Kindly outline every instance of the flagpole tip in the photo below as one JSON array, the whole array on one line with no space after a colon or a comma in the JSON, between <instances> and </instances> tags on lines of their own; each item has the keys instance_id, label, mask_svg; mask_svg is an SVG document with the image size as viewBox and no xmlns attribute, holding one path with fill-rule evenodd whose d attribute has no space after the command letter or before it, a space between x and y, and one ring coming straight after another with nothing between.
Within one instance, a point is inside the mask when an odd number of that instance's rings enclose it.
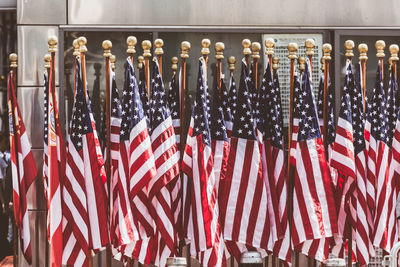
<instances>
[{"instance_id":1,"label":"flagpole tip","mask_svg":"<svg viewBox=\"0 0 400 267\"><path fill-rule=\"evenodd\" d=\"M201 53L204 57L205 56L207 55L210 54L209 46L211 45L211 41L208 39L206 38L201 41L202 50L201 48Z\"/></svg>"},{"instance_id":2,"label":"flagpole tip","mask_svg":"<svg viewBox=\"0 0 400 267\"><path fill-rule=\"evenodd\" d=\"M247 56L251 54L251 48L250 50L251 42L249 39L244 39L242 42L243 51L243 55Z\"/></svg>"},{"instance_id":3,"label":"flagpole tip","mask_svg":"<svg viewBox=\"0 0 400 267\"><path fill-rule=\"evenodd\" d=\"M178 58L176 57L172 57L171 60L172 66L171 64L171 69L175 72L177 71L178 67Z\"/></svg>"},{"instance_id":4,"label":"flagpole tip","mask_svg":"<svg viewBox=\"0 0 400 267\"><path fill-rule=\"evenodd\" d=\"M301 56L298 58L299 69L300 71L304 71L305 69L305 64L306 60L305 57Z\"/></svg>"},{"instance_id":5,"label":"flagpole tip","mask_svg":"<svg viewBox=\"0 0 400 267\"><path fill-rule=\"evenodd\" d=\"M103 56L106 58L109 58L111 55L112 42L109 40L104 40L102 44L102 46L104 50Z\"/></svg>"},{"instance_id":6,"label":"flagpole tip","mask_svg":"<svg viewBox=\"0 0 400 267\"><path fill-rule=\"evenodd\" d=\"M325 64L325 61L330 60L331 60L331 57L332 45L328 43L324 43L326 44L323 44L322 48L323 52L323 58Z\"/></svg>"},{"instance_id":7,"label":"flagpole tip","mask_svg":"<svg viewBox=\"0 0 400 267\"><path fill-rule=\"evenodd\" d=\"M229 70L232 72L235 70L235 66L236 60L234 56L229 56L231 57L228 57Z\"/></svg>"},{"instance_id":8,"label":"flagpole tip","mask_svg":"<svg viewBox=\"0 0 400 267\"><path fill-rule=\"evenodd\" d=\"M134 36L128 36L126 42L126 43L128 47L126 51L128 54L132 54L136 53L135 47L137 43L137 38Z\"/></svg>"},{"instance_id":9,"label":"flagpole tip","mask_svg":"<svg viewBox=\"0 0 400 267\"><path fill-rule=\"evenodd\" d=\"M265 54L267 54L268 56L272 55L270 56L274 55L274 51L273 51L275 44L275 40L272 38L267 38L267 40L266 38L264 42L265 44L266 50Z\"/></svg>"},{"instance_id":10,"label":"flagpole tip","mask_svg":"<svg viewBox=\"0 0 400 267\"><path fill-rule=\"evenodd\" d=\"M151 41L147 40L146 40L142 41L143 56L146 58L147 57L151 57L151 48L152 46Z\"/></svg>"},{"instance_id":11,"label":"flagpole tip","mask_svg":"<svg viewBox=\"0 0 400 267\"><path fill-rule=\"evenodd\" d=\"M75 39L72 44L74 49L73 55L76 56L80 54L79 50L80 46L78 40L79 39Z\"/></svg>"},{"instance_id":12,"label":"flagpole tip","mask_svg":"<svg viewBox=\"0 0 400 267\"><path fill-rule=\"evenodd\" d=\"M289 43L288 45L288 49L289 53L288 58L292 60L297 59L297 55L296 54L298 50L298 44L296 43Z\"/></svg>"},{"instance_id":13,"label":"flagpole tip","mask_svg":"<svg viewBox=\"0 0 400 267\"><path fill-rule=\"evenodd\" d=\"M180 57L183 59L185 59L189 57L189 51L191 47L191 46L190 42L186 41L182 41L184 42L181 42L181 53Z\"/></svg>"},{"instance_id":14,"label":"flagpole tip","mask_svg":"<svg viewBox=\"0 0 400 267\"><path fill-rule=\"evenodd\" d=\"M154 54L158 55L156 56L162 56L160 55L164 54L164 52L162 48L164 44L164 41L161 39L156 39L154 42L155 49Z\"/></svg>"},{"instance_id":15,"label":"flagpole tip","mask_svg":"<svg viewBox=\"0 0 400 267\"><path fill-rule=\"evenodd\" d=\"M273 62L272 66L273 70L277 70L278 68L279 58L277 57L273 57L272 60L272 64Z\"/></svg>"},{"instance_id":16,"label":"flagpole tip","mask_svg":"<svg viewBox=\"0 0 400 267\"><path fill-rule=\"evenodd\" d=\"M306 52L305 52L307 56L312 56L314 55L314 51L315 43L314 39L307 39L305 42Z\"/></svg>"},{"instance_id":17,"label":"flagpole tip","mask_svg":"<svg viewBox=\"0 0 400 267\"><path fill-rule=\"evenodd\" d=\"M18 57L16 53L13 53L9 55L10 65L11 68L17 68L18 65L17 64Z\"/></svg>"},{"instance_id":18,"label":"flagpole tip","mask_svg":"<svg viewBox=\"0 0 400 267\"><path fill-rule=\"evenodd\" d=\"M51 62L50 64L51 60L51 56L50 54L46 54L44 57L44 61L45 61L44 67L47 69L50 69L51 67Z\"/></svg>"},{"instance_id":19,"label":"flagpole tip","mask_svg":"<svg viewBox=\"0 0 400 267\"><path fill-rule=\"evenodd\" d=\"M143 65L144 57L142 56L138 56L138 69L142 69Z\"/></svg>"},{"instance_id":20,"label":"flagpole tip","mask_svg":"<svg viewBox=\"0 0 400 267\"><path fill-rule=\"evenodd\" d=\"M368 45L364 43L360 43L362 44L359 44L358 48L359 52L360 56L359 54L359 58L360 62L362 60L366 60L368 59L367 55L368 49Z\"/></svg>"},{"instance_id":21,"label":"flagpole tip","mask_svg":"<svg viewBox=\"0 0 400 267\"><path fill-rule=\"evenodd\" d=\"M355 46L354 41L350 40L346 40L344 45L345 47L345 56L349 58L352 58L354 55L353 50Z\"/></svg>"},{"instance_id":22,"label":"flagpole tip","mask_svg":"<svg viewBox=\"0 0 400 267\"><path fill-rule=\"evenodd\" d=\"M324 71L325 67L325 60L323 56L322 56L320 60L321 65L320 69L322 70L320 71Z\"/></svg>"},{"instance_id":23,"label":"flagpole tip","mask_svg":"<svg viewBox=\"0 0 400 267\"><path fill-rule=\"evenodd\" d=\"M258 42L253 42L251 45L252 54L252 58L255 59L259 59L260 57L259 52L261 49L261 44Z\"/></svg>"},{"instance_id":24,"label":"flagpole tip","mask_svg":"<svg viewBox=\"0 0 400 267\"><path fill-rule=\"evenodd\" d=\"M382 40L378 40L377 42L376 40L375 46L377 51L376 56L380 59L385 57L384 48L385 50L386 45L384 41Z\"/></svg>"},{"instance_id":25,"label":"flagpole tip","mask_svg":"<svg viewBox=\"0 0 400 267\"><path fill-rule=\"evenodd\" d=\"M55 52L57 51L57 47L58 41L57 36L50 36L48 39L49 50L48 50L50 53Z\"/></svg>"},{"instance_id":26,"label":"flagpole tip","mask_svg":"<svg viewBox=\"0 0 400 267\"><path fill-rule=\"evenodd\" d=\"M223 51L224 53L225 46L223 42L219 42L215 43L215 49L216 53L215 58L218 60L220 60L224 58Z\"/></svg>"},{"instance_id":27,"label":"flagpole tip","mask_svg":"<svg viewBox=\"0 0 400 267\"><path fill-rule=\"evenodd\" d=\"M87 39L83 36L82 36L78 38L78 41L80 48L79 47L80 53L84 53L87 52L86 43L87 45Z\"/></svg>"},{"instance_id":28,"label":"flagpole tip","mask_svg":"<svg viewBox=\"0 0 400 267\"><path fill-rule=\"evenodd\" d=\"M399 50L399 46L397 44L393 44L389 46L389 50L391 54L391 58L390 56L391 62L398 61L399 59L398 54Z\"/></svg>"},{"instance_id":29,"label":"flagpole tip","mask_svg":"<svg viewBox=\"0 0 400 267\"><path fill-rule=\"evenodd\" d=\"M112 70L116 70L115 69L116 56L115 55L111 55L110 57L110 61Z\"/></svg>"}]
</instances>

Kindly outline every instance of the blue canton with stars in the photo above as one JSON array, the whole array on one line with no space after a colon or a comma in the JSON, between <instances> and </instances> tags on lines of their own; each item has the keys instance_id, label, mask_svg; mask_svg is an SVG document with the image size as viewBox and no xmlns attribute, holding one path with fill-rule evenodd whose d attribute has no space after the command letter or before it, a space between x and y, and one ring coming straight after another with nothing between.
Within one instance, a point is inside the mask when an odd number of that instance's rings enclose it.
<instances>
[{"instance_id":1,"label":"blue canton with stars","mask_svg":"<svg viewBox=\"0 0 400 267\"><path fill-rule=\"evenodd\" d=\"M298 110L299 122L298 137L298 141L302 141L319 138L321 137L317 115L316 107L314 101L313 91L309 66L308 60L305 64L305 70L303 76L303 90L298 90L299 98L299 103Z\"/></svg>"},{"instance_id":2,"label":"blue canton with stars","mask_svg":"<svg viewBox=\"0 0 400 267\"><path fill-rule=\"evenodd\" d=\"M77 151L82 150L82 136L89 133L93 131L89 114L91 111L88 103L86 102L80 70L80 63L78 60L77 65L77 85L75 98L74 109L72 116L71 130L70 139L72 143L75 147Z\"/></svg>"},{"instance_id":3,"label":"blue canton with stars","mask_svg":"<svg viewBox=\"0 0 400 267\"><path fill-rule=\"evenodd\" d=\"M254 117L256 120L258 130L262 133L265 138L266 131L268 131L268 123L270 119L270 115L269 108L270 103L269 92L274 89L274 87L271 70L269 62L268 61L267 67L262 80L260 88L258 92L257 100L258 100L256 105L257 109L256 109Z\"/></svg>"},{"instance_id":4,"label":"blue canton with stars","mask_svg":"<svg viewBox=\"0 0 400 267\"><path fill-rule=\"evenodd\" d=\"M399 99L397 98L396 97L398 93L398 86L397 81L395 77L395 73L393 67L390 72L389 83L387 101L388 131L388 135L389 139L388 144L391 145L395 129L397 119L398 109L399 111L398 103Z\"/></svg>"},{"instance_id":5,"label":"blue canton with stars","mask_svg":"<svg viewBox=\"0 0 400 267\"><path fill-rule=\"evenodd\" d=\"M140 98L142 102L143 109L147 117L147 120L149 124L150 112L149 99L147 91L146 83L145 78L145 62L142 62L143 65L141 69L139 69L139 85L138 83L139 88Z\"/></svg>"},{"instance_id":6,"label":"blue canton with stars","mask_svg":"<svg viewBox=\"0 0 400 267\"><path fill-rule=\"evenodd\" d=\"M374 87L371 101L369 105L367 116L367 120L371 123L371 136L373 136L375 140L379 140L389 144L388 127L388 122L385 95L383 85L381 68L378 63L375 86Z\"/></svg>"},{"instance_id":7,"label":"blue canton with stars","mask_svg":"<svg viewBox=\"0 0 400 267\"><path fill-rule=\"evenodd\" d=\"M217 86L215 89L214 87L213 105L211 112L212 116L211 117L210 126L211 124L210 132L211 130L211 136L212 140L221 140L228 141L228 140L225 123L225 118L224 111L226 111L221 103L222 102L220 96L220 91ZM220 87L224 87L223 82L222 80L221 82L222 86ZM223 95L223 90L222 93Z\"/></svg>"},{"instance_id":8,"label":"blue canton with stars","mask_svg":"<svg viewBox=\"0 0 400 267\"><path fill-rule=\"evenodd\" d=\"M237 89L235 80L233 76L231 76L230 79L230 87L228 95L228 106L229 106L231 111L232 121L234 121L234 117L236 113L236 109L237 93Z\"/></svg>"},{"instance_id":9,"label":"blue canton with stars","mask_svg":"<svg viewBox=\"0 0 400 267\"><path fill-rule=\"evenodd\" d=\"M223 79L221 79L221 87L220 89L222 93L221 96L221 105L223 109L223 112L225 121L232 121L231 108L229 104L229 93L227 88L225 84Z\"/></svg>"},{"instance_id":10,"label":"blue canton with stars","mask_svg":"<svg viewBox=\"0 0 400 267\"><path fill-rule=\"evenodd\" d=\"M124 85L122 101L122 110L121 112L122 116L120 132L120 137L121 141L129 140L131 130L142 120L145 116L141 100L140 98L139 89L135 75L134 69L131 60L127 59L125 70Z\"/></svg>"},{"instance_id":11,"label":"blue canton with stars","mask_svg":"<svg viewBox=\"0 0 400 267\"><path fill-rule=\"evenodd\" d=\"M249 83L251 82L250 76L249 78L246 64L242 60L240 83L239 90L237 100L236 112L233 125L232 136L245 139L256 140L255 120L253 119L251 99L250 101Z\"/></svg>"},{"instance_id":12,"label":"blue canton with stars","mask_svg":"<svg viewBox=\"0 0 400 267\"><path fill-rule=\"evenodd\" d=\"M179 85L177 81L176 74L177 73L174 73L171 80L169 92L168 90L168 100L171 113L172 119L180 119L180 114L179 89Z\"/></svg>"},{"instance_id":13,"label":"blue canton with stars","mask_svg":"<svg viewBox=\"0 0 400 267\"><path fill-rule=\"evenodd\" d=\"M196 97L193 108L192 117L194 121L193 128L193 136L197 136L202 135L202 138L205 145L211 145L210 133L209 124L209 116L208 111L207 96L208 92L207 91L205 67L204 59L200 57L199 62L199 67L197 83Z\"/></svg>"},{"instance_id":14,"label":"blue canton with stars","mask_svg":"<svg viewBox=\"0 0 400 267\"><path fill-rule=\"evenodd\" d=\"M150 114L150 122L151 130L153 131L170 116L170 111L168 105L168 100L165 91L161 76L159 70L159 66L156 58L153 59L152 68L151 91Z\"/></svg>"},{"instance_id":15,"label":"blue canton with stars","mask_svg":"<svg viewBox=\"0 0 400 267\"><path fill-rule=\"evenodd\" d=\"M366 146L365 145L364 128L365 130L365 121L363 103L363 96L361 84L361 64L358 64L358 70L355 76L354 86L350 92L352 103L352 111L353 133L353 142L356 155L357 154L364 150ZM351 83L352 75L352 71L349 72L350 81Z\"/></svg>"},{"instance_id":16,"label":"blue canton with stars","mask_svg":"<svg viewBox=\"0 0 400 267\"><path fill-rule=\"evenodd\" d=\"M47 144L48 142L48 106L49 92L49 88L48 75L46 74L44 74L44 143Z\"/></svg>"},{"instance_id":17,"label":"blue canton with stars","mask_svg":"<svg viewBox=\"0 0 400 267\"><path fill-rule=\"evenodd\" d=\"M331 83L330 76L328 73L328 81L327 104L327 118L328 122L327 135L327 143L328 145L332 144L335 140L335 128L334 119L335 121L334 114L334 88ZM318 103L317 101L318 116L321 121L323 120L323 114L324 86L324 76L322 72L320 79L318 94Z\"/></svg>"},{"instance_id":18,"label":"blue canton with stars","mask_svg":"<svg viewBox=\"0 0 400 267\"><path fill-rule=\"evenodd\" d=\"M111 116L113 117L120 118L121 116L121 110L122 108L119 97L119 92L116 83L115 77L115 73L113 72L112 72L111 86Z\"/></svg>"}]
</instances>

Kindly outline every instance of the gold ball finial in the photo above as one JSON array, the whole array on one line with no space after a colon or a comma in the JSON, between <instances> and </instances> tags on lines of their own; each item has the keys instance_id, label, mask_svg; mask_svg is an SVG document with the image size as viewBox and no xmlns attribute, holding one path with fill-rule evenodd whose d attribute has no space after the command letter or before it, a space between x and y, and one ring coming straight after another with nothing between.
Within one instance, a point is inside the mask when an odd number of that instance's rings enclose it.
<instances>
[{"instance_id":1,"label":"gold ball finial","mask_svg":"<svg viewBox=\"0 0 400 267\"><path fill-rule=\"evenodd\" d=\"M275 42L273 38L267 38L265 41L266 52L264 53L269 56L275 55L274 54L274 49L273 51L275 44Z\"/></svg>"},{"instance_id":2,"label":"gold ball finial","mask_svg":"<svg viewBox=\"0 0 400 267\"><path fill-rule=\"evenodd\" d=\"M215 43L215 49L216 53L215 58L218 60L222 60L224 57L223 53L225 48L225 46L223 42L219 42Z\"/></svg>"},{"instance_id":3,"label":"gold ball finial","mask_svg":"<svg viewBox=\"0 0 400 267\"><path fill-rule=\"evenodd\" d=\"M379 58L384 58L385 56L384 50L386 46L385 42L382 40L378 40L377 42L376 40L375 46L377 51L376 56Z\"/></svg>"},{"instance_id":4,"label":"gold ball finial","mask_svg":"<svg viewBox=\"0 0 400 267\"><path fill-rule=\"evenodd\" d=\"M352 58L354 55L353 50L355 46L354 41L350 40L346 40L344 45L345 47L345 56L349 58Z\"/></svg>"},{"instance_id":5,"label":"gold ball finial","mask_svg":"<svg viewBox=\"0 0 400 267\"><path fill-rule=\"evenodd\" d=\"M181 53L180 57L184 59L188 58L189 56L189 51L191 47L191 46L190 42L186 41L182 41L184 42L181 42Z\"/></svg>"},{"instance_id":6,"label":"gold ball finial","mask_svg":"<svg viewBox=\"0 0 400 267\"><path fill-rule=\"evenodd\" d=\"M211 41L208 39L206 38L201 41L202 50L201 48L201 54L204 56L210 54L209 46L211 45Z\"/></svg>"},{"instance_id":7,"label":"gold ball finial","mask_svg":"<svg viewBox=\"0 0 400 267\"><path fill-rule=\"evenodd\" d=\"M13 68L17 68L18 65L17 64L18 57L16 53L13 53L9 55L10 63L10 67Z\"/></svg>"},{"instance_id":8,"label":"gold ball finial","mask_svg":"<svg viewBox=\"0 0 400 267\"><path fill-rule=\"evenodd\" d=\"M144 57L142 56L138 56L138 69L142 69L144 60Z\"/></svg>"},{"instance_id":9,"label":"gold ball finial","mask_svg":"<svg viewBox=\"0 0 400 267\"><path fill-rule=\"evenodd\" d=\"M111 55L112 42L109 40L104 40L102 44L102 46L104 50L103 56L106 58L110 57Z\"/></svg>"},{"instance_id":10,"label":"gold ball finial","mask_svg":"<svg viewBox=\"0 0 400 267\"><path fill-rule=\"evenodd\" d=\"M273 62L272 66L273 70L277 70L278 68L279 58L277 57L273 57L272 60L272 64Z\"/></svg>"},{"instance_id":11,"label":"gold ball finial","mask_svg":"<svg viewBox=\"0 0 400 267\"><path fill-rule=\"evenodd\" d=\"M51 67L51 56L50 54L46 54L44 57L44 61L45 61L44 67L47 69L50 69Z\"/></svg>"},{"instance_id":12,"label":"gold ball finial","mask_svg":"<svg viewBox=\"0 0 400 267\"><path fill-rule=\"evenodd\" d=\"M171 69L175 72L177 71L178 67L178 58L176 57L172 57L171 60L172 66L171 64Z\"/></svg>"},{"instance_id":13,"label":"gold ball finial","mask_svg":"<svg viewBox=\"0 0 400 267\"><path fill-rule=\"evenodd\" d=\"M73 42L73 45L72 43L74 50L73 55L76 56L80 55L80 46L78 40L79 39L75 39Z\"/></svg>"},{"instance_id":14,"label":"gold ball finial","mask_svg":"<svg viewBox=\"0 0 400 267\"><path fill-rule=\"evenodd\" d=\"M395 61L394 62L399 60L398 54L399 50L399 46L397 44L393 44L389 46L389 50L391 54L391 58L390 56L391 62Z\"/></svg>"},{"instance_id":15,"label":"gold ball finial","mask_svg":"<svg viewBox=\"0 0 400 267\"><path fill-rule=\"evenodd\" d=\"M164 52L162 48L164 44L163 40L161 39L156 39L154 42L155 49L154 54L158 56L162 55L163 53L164 55Z\"/></svg>"},{"instance_id":16,"label":"gold ball finial","mask_svg":"<svg viewBox=\"0 0 400 267\"><path fill-rule=\"evenodd\" d=\"M320 60L321 65L320 69L322 70L320 71L324 71L325 67L325 60L323 56L322 56Z\"/></svg>"},{"instance_id":17,"label":"gold ball finial","mask_svg":"<svg viewBox=\"0 0 400 267\"><path fill-rule=\"evenodd\" d=\"M365 62L368 58L367 54L368 50L368 45L364 43L362 43L358 45L359 57L359 59L360 61L365 60Z\"/></svg>"},{"instance_id":18,"label":"gold ball finial","mask_svg":"<svg viewBox=\"0 0 400 267\"><path fill-rule=\"evenodd\" d=\"M115 68L116 56L115 55L111 55L110 57L110 61L112 70L116 69Z\"/></svg>"},{"instance_id":19,"label":"gold ball finial","mask_svg":"<svg viewBox=\"0 0 400 267\"><path fill-rule=\"evenodd\" d=\"M126 41L127 47L128 47L126 51L128 55L129 54L133 54L136 53L135 47L137 43L137 38L134 36L128 36Z\"/></svg>"},{"instance_id":20,"label":"gold ball finial","mask_svg":"<svg viewBox=\"0 0 400 267\"><path fill-rule=\"evenodd\" d=\"M250 55L251 55L251 51L250 47L251 45L251 41L248 39L244 39L242 42L243 51L243 55L247 56Z\"/></svg>"},{"instance_id":21,"label":"gold ball finial","mask_svg":"<svg viewBox=\"0 0 400 267\"><path fill-rule=\"evenodd\" d=\"M143 57L151 57L151 48L152 46L151 41L147 40L143 40L145 41L142 41Z\"/></svg>"},{"instance_id":22,"label":"gold ball finial","mask_svg":"<svg viewBox=\"0 0 400 267\"><path fill-rule=\"evenodd\" d=\"M326 44L323 44L322 48L323 52L323 56L324 62L328 60L331 60L331 54L330 56L332 49L332 45L328 43L324 43Z\"/></svg>"},{"instance_id":23,"label":"gold ball finial","mask_svg":"<svg viewBox=\"0 0 400 267\"><path fill-rule=\"evenodd\" d=\"M87 40L84 36L82 36L78 38L78 42L80 47L80 53L84 53L87 52L87 46L86 48Z\"/></svg>"},{"instance_id":24,"label":"gold ball finial","mask_svg":"<svg viewBox=\"0 0 400 267\"><path fill-rule=\"evenodd\" d=\"M232 72L235 70L235 66L236 60L234 56L229 56L231 57L228 57L229 70Z\"/></svg>"},{"instance_id":25,"label":"gold ball finial","mask_svg":"<svg viewBox=\"0 0 400 267\"><path fill-rule=\"evenodd\" d=\"M305 42L306 52L305 52L307 56L312 56L314 55L314 51L315 43L314 39L307 39Z\"/></svg>"},{"instance_id":26,"label":"gold ball finial","mask_svg":"<svg viewBox=\"0 0 400 267\"><path fill-rule=\"evenodd\" d=\"M297 54L296 54L298 50L298 44L296 43L289 43L288 45L288 49L289 53L288 58L292 60L293 59L297 59Z\"/></svg>"},{"instance_id":27,"label":"gold ball finial","mask_svg":"<svg viewBox=\"0 0 400 267\"><path fill-rule=\"evenodd\" d=\"M300 71L304 71L305 69L305 64L306 60L305 57L301 56L298 58L299 69Z\"/></svg>"},{"instance_id":28,"label":"gold ball finial","mask_svg":"<svg viewBox=\"0 0 400 267\"><path fill-rule=\"evenodd\" d=\"M57 47L58 41L57 36L50 36L48 39L49 50L48 50L50 53L55 52L57 52Z\"/></svg>"},{"instance_id":29,"label":"gold ball finial","mask_svg":"<svg viewBox=\"0 0 400 267\"><path fill-rule=\"evenodd\" d=\"M251 45L252 54L252 58L255 59L259 59L260 57L259 53L261 49L261 44L258 42L253 42Z\"/></svg>"}]
</instances>

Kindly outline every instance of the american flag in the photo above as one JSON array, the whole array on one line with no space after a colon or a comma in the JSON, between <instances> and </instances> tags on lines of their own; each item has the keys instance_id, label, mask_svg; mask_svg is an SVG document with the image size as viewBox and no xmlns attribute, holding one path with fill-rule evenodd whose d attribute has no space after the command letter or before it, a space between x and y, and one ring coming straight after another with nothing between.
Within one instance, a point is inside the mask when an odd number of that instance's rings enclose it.
<instances>
[{"instance_id":1,"label":"american flag","mask_svg":"<svg viewBox=\"0 0 400 267\"><path fill-rule=\"evenodd\" d=\"M70 136L68 145L66 175L64 180L63 197L63 212L64 216L63 223L64 248L63 255L63 264L72 265L82 265L87 264L88 259L89 249L100 250L109 244L108 221L108 210L106 184L106 178L103 159L101 155L101 150L95 130L95 126L90 106L87 101L89 101L89 97L86 99L81 78L80 62L78 60L77 65L77 87L72 117Z\"/></svg>"},{"instance_id":2,"label":"american flag","mask_svg":"<svg viewBox=\"0 0 400 267\"><path fill-rule=\"evenodd\" d=\"M373 90L373 94L368 112L367 119L370 123L371 127L371 131L368 155L368 179L372 182L374 178L376 191L375 196L375 203L374 226L373 242L374 246L381 248L389 253L395 241L394 238L396 224L395 208L397 197L397 192L395 192L397 174L395 175L394 170L390 171L391 161L392 161L391 136L388 118L393 119L393 114L396 107L392 107L391 113L388 114L386 99L383 86L382 75L383 71L378 63L378 67L375 86ZM392 74L391 88L389 88L389 93L396 90L396 84L395 79Z\"/></svg>"},{"instance_id":3,"label":"american flag","mask_svg":"<svg viewBox=\"0 0 400 267\"><path fill-rule=\"evenodd\" d=\"M66 149L62 134L62 130L59 119L58 107L55 87L51 86L54 82L54 69L50 74L48 82L48 105L47 109L48 113L47 119L48 137L47 143L48 155L48 178L49 178L47 186L48 224L48 237L50 245L50 262L51 266L61 266L62 262L62 253L60 253L63 248L62 223L62 181L65 173L66 157Z\"/></svg>"},{"instance_id":4,"label":"american flag","mask_svg":"<svg viewBox=\"0 0 400 267\"><path fill-rule=\"evenodd\" d=\"M221 79L221 89L220 87L221 95L221 105L223 109L223 113L225 124L227 129L228 139L231 135L232 127L233 126L232 113L231 108L229 104L229 92L225 84L223 79Z\"/></svg>"},{"instance_id":5,"label":"american flag","mask_svg":"<svg viewBox=\"0 0 400 267\"><path fill-rule=\"evenodd\" d=\"M138 83L140 95L140 100L141 98L143 108L147 117L147 120L149 124L150 113L149 98L146 85L145 72L145 62L142 62L143 65L141 69L139 69L139 81Z\"/></svg>"},{"instance_id":6,"label":"american flag","mask_svg":"<svg viewBox=\"0 0 400 267\"><path fill-rule=\"evenodd\" d=\"M43 137L44 135L43 164L43 180L44 192L46 200L48 199L48 194L49 196L48 189L48 110L49 88L49 84L48 77L47 73L44 73L44 130Z\"/></svg>"},{"instance_id":7,"label":"american flag","mask_svg":"<svg viewBox=\"0 0 400 267\"><path fill-rule=\"evenodd\" d=\"M251 103L249 96L249 84L251 79L248 75L246 63L242 61L242 66L240 86L237 101L236 111L230 144L230 149L228 159L228 169L225 178L220 181L220 185L224 190L224 194L219 196L220 212L224 230L223 235L225 240L241 243L251 247L257 248L268 249L268 243L270 227L267 208L268 204L267 194L263 178L261 156L261 140L257 134L255 122L252 112Z\"/></svg>"},{"instance_id":8,"label":"american flag","mask_svg":"<svg viewBox=\"0 0 400 267\"><path fill-rule=\"evenodd\" d=\"M374 253L370 237L369 221L372 220L370 211L366 201L367 194L366 189L366 162L367 156L364 137L364 117L361 87L357 83L351 63L348 59L346 67L345 85L344 85L335 140L332 146L331 166L337 170L345 180L338 183L337 188L343 195L337 196L341 201L338 216L339 239L335 240L339 248L344 245L340 243L347 239L349 234L346 230L348 224L351 223L352 235L354 237L353 252L356 260L362 265L368 264L370 256Z\"/></svg>"},{"instance_id":9,"label":"american flag","mask_svg":"<svg viewBox=\"0 0 400 267\"><path fill-rule=\"evenodd\" d=\"M236 113L236 110L237 92L238 94L237 90L236 83L234 78L232 74L230 77L229 87L228 100L228 106L230 109L232 118L232 122L234 121L234 117Z\"/></svg>"},{"instance_id":10,"label":"american flag","mask_svg":"<svg viewBox=\"0 0 400 267\"><path fill-rule=\"evenodd\" d=\"M152 66L151 93L150 110L151 141L156 165L156 176L150 181L149 188L150 211L155 222L156 228L156 239L157 247L155 255L155 263L164 266L167 258L171 255L177 255L176 231L174 227L174 215L172 209L172 200L171 193L168 189L167 185L179 177L179 150L176 141L172 119L168 105L168 101L160 73L158 64L156 58L154 58Z\"/></svg>"},{"instance_id":11,"label":"american flag","mask_svg":"<svg viewBox=\"0 0 400 267\"><path fill-rule=\"evenodd\" d=\"M208 266L213 266L216 264L218 248L220 243L221 230L218 215L217 188L217 183L214 169L214 160L212 150L210 127L207 99L208 90L206 72L206 64L204 58L199 58L199 68L195 103L194 104L183 160L182 168L185 173L191 180L191 204L188 234L191 244L191 254L195 255L200 252L208 252L206 259L200 255L201 261ZM215 251L206 251L211 248ZM216 254L211 256L212 252Z\"/></svg>"},{"instance_id":12,"label":"american flag","mask_svg":"<svg viewBox=\"0 0 400 267\"><path fill-rule=\"evenodd\" d=\"M26 197L28 189L35 179L37 174L37 170L31 149L31 145L28 138L17 101L15 90L13 83L14 75L13 71L11 71L8 78L8 108L9 122L10 144L10 149L11 165L13 185L13 205L14 209L15 223L19 231L21 250L27 262L30 264L32 263L32 254L29 225L29 217L27 207L27 199Z\"/></svg>"},{"instance_id":13,"label":"american flag","mask_svg":"<svg viewBox=\"0 0 400 267\"><path fill-rule=\"evenodd\" d=\"M320 251L326 246L319 246L315 249L311 249L312 242L304 242L332 237L337 231L337 226L335 205L329 172L321 137L316 108L312 91L310 68L307 61L304 76L304 85L301 86L295 75L293 130L291 150L291 163L294 168L293 218L292 229L292 239L293 245L296 249L304 252L307 251L308 255L316 258L321 261L325 261L327 256L325 251ZM311 206L309 202L311 198L313 201Z\"/></svg>"},{"instance_id":14,"label":"american flag","mask_svg":"<svg viewBox=\"0 0 400 267\"><path fill-rule=\"evenodd\" d=\"M168 101L172 119L176 138L176 140L179 147L180 141L180 130L181 132L180 125L180 108L179 93L180 85L177 79L176 74L177 73L174 73L171 79L170 86L170 88L168 92Z\"/></svg>"}]
</instances>

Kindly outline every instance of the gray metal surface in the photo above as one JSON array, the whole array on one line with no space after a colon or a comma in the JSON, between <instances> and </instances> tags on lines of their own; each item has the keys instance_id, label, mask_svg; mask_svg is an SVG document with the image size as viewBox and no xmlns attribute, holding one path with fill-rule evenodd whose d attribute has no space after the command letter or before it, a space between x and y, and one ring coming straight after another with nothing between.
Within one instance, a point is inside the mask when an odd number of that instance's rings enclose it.
<instances>
[{"instance_id":1,"label":"gray metal surface","mask_svg":"<svg viewBox=\"0 0 400 267\"><path fill-rule=\"evenodd\" d=\"M48 25L53 24L66 24L66 0L50 0L52 1L44 0L18 0L17 7L17 24L46 24Z\"/></svg>"},{"instance_id":2,"label":"gray metal surface","mask_svg":"<svg viewBox=\"0 0 400 267\"><path fill-rule=\"evenodd\" d=\"M394 0L388 0L377 8L377 2L373 0L361 0L349 1L345 0L331 1L306 0L298 1L282 1L278 0L266 1L261 0L253 1L233 1L225 0L221 1L205 0L201 1L193 0L184 1L174 0L165 1L151 0L145 1L135 0L131 1L119 0L110 1L104 0L68 0L68 24L95 24L110 25L114 24L127 25L244 25L305 26L400 26L400 18L398 14L398 3Z\"/></svg>"},{"instance_id":3,"label":"gray metal surface","mask_svg":"<svg viewBox=\"0 0 400 267\"><path fill-rule=\"evenodd\" d=\"M17 1L15 0L1 0L0 3L0 10L3 9L5 9L16 8L17 4Z\"/></svg>"},{"instance_id":4,"label":"gray metal surface","mask_svg":"<svg viewBox=\"0 0 400 267\"><path fill-rule=\"evenodd\" d=\"M58 26L17 26L18 38L18 86L38 86L43 84L44 62L43 58L46 53L48 53L48 37L52 35L58 35ZM58 68L56 68L56 84L58 84ZM58 63L58 52L56 55L56 60Z\"/></svg>"}]
</instances>

